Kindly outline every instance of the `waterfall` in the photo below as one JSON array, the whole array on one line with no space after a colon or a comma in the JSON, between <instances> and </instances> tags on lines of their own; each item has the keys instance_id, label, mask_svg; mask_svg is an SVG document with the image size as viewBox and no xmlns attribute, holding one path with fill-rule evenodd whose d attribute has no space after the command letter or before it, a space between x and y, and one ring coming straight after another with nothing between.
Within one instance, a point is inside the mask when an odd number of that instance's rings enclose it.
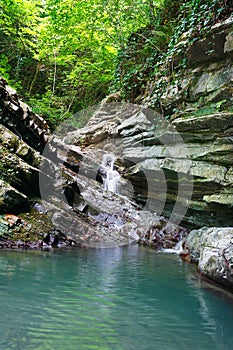
<instances>
[{"instance_id":1,"label":"waterfall","mask_svg":"<svg viewBox=\"0 0 233 350\"><path fill-rule=\"evenodd\" d=\"M178 242L177 243L174 248L167 248L161 249L162 251L166 253L177 254L179 255L180 254L184 251L183 246L183 239L182 239Z\"/></svg>"},{"instance_id":2,"label":"waterfall","mask_svg":"<svg viewBox=\"0 0 233 350\"><path fill-rule=\"evenodd\" d=\"M100 171L103 175L103 186L105 190L110 191L114 193L118 193L120 175L117 170L114 169L114 165L115 157L113 154L105 154L103 157L101 165Z\"/></svg>"}]
</instances>

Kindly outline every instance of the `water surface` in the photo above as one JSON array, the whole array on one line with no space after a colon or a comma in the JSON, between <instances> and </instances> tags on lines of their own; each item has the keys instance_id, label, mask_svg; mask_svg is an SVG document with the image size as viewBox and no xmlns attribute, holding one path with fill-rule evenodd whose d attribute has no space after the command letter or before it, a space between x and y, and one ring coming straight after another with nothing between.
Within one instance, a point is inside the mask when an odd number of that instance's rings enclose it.
<instances>
[{"instance_id":1,"label":"water surface","mask_svg":"<svg viewBox=\"0 0 233 350\"><path fill-rule=\"evenodd\" d=\"M198 278L193 267L181 261L178 256L157 253L146 248L134 245L127 247L91 250L73 249L63 251L59 250L51 252L32 251L24 252L0 252L0 259L0 349L34 350L90 350L95 349L134 350L187 350L232 349L233 339L233 298L226 293L201 282Z\"/></svg>"}]
</instances>

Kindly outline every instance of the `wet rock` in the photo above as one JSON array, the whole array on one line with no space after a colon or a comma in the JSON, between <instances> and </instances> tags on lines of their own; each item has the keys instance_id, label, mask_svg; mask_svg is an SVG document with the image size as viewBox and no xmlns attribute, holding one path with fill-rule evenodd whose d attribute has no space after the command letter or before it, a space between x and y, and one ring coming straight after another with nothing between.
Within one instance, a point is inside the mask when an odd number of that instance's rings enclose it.
<instances>
[{"instance_id":1,"label":"wet rock","mask_svg":"<svg viewBox=\"0 0 233 350\"><path fill-rule=\"evenodd\" d=\"M12 152L3 146L2 146L0 150L0 156L2 156L1 165L1 179L5 182L19 191L26 195L31 194L38 194L39 190L38 177L39 179L39 169L32 166L26 161L21 158L16 154Z\"/></svg>"},{"instance_id":2,"label":"wet rock","mask_svg":"<svg viewBox=\"0 0 233 350\"><path fill-rule=\"evenodd\" d=\"M203 72L203 73L199 78L197 82L190 90L191 96L194 98L198 97L202 94L206 95L207 94L222 88L226 85L228 85L229 81L231 81L233 74L233 68L230 64L228 67L224 67L218 70L214 70L213 72Z\"/></svg>"},{"instance_id":3,"label":"wet rock","mask_svg":"<svg viewBox=\"0 0 233 350\"><path fill-rule=\"evenodd\" d=\"M148 245L158 250L173 249L176 247L177 243L181 242L186 236L188 232L185 228L179 227L178 226L167 223L165 219L164 218L160 218L159 222L154 222L151 226L148 231L143 234L140 238L139 242L143 244Z\"/></svg>"},{"instance_id":4,"label":"wet rock","mask_svg":"<svg viewBox=\"0 0 233 350\"><path fill-rule=\"evenodd\" d=\"M40 203L37 202L33 204L32 207L34 209L40 213L42 214L46 214L47 212L47 211L44 206Z\"/></svg>"},{"instance_id":5,"label":"wet rock","mask_svg":"<svg viewBox=\"0 0 233 350\"><path fill-rule=\"evenodd\" d=\"M206 228L191 231L186 239L185 245L189 252L191 261L197 264L200 272L206 277L219 283L228 288L233 288L233 227L223 228L216 227Z\"/></svg>"},{"instance_id":6,"label":"wet rock","mask_svg":"<svg viewBox=\"0 0 233 350\"><path fill-rule=\"evenodd\" d=\"M15 154L20 158L29 164L34 167L39 167L41 162L41 158L40 154L27 144L17 135L10 131L9 129L2 125L0 125L0 135L1 145L7 149L10 152Z\"/></svg>"}]
</instances>

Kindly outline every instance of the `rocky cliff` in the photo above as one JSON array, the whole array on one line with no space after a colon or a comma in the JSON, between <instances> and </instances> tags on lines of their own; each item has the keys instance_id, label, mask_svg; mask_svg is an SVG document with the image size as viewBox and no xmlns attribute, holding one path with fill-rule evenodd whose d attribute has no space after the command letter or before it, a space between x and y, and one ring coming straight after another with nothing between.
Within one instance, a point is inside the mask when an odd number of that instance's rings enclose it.
<instances>
[{"instance_id":1,"label":"rocky cliff","mask_svg":"<svg viewBox=\"0 0 233 350\"><path fill-rule=\"evenodd\" d=\"M39 116L32 112L30 108L18 98L16 91L11 88L4 79L0 79L0 110L1 126L0 124L1 156L0 164L1 170L1 186L0 211L4 211L24 209L29 205L28 196L39 195L38 174L38 169L40 162L40 153L43 149L48 139L49 131L47 123Z\"/></svg>"},{"instance_id":2,"label":"rocky cliff","mask_svg":"<svg viewBox=\"0 0 233 350\"><path fill-rule=\"evenodd\" d=\"M66 141L80 146L91 154L94 150L100 163L103 151L116 153L117 157L116 162L124 179L131 183L125 191L123 185L122 191L135 200L138 204L151 210L172 218L173 222L181 222L189 227L216 226L232 226L233 222L232 208L233 200L233 94L233 68L232 64L233 50L233 21L232 18L213 26L205 39L195 41L187 46L185 35L178 45L185 52L186 64L181 70L179 65L181 57L177 54L169 58L167 64L172 65L172 71L167 70L167 75L149 82L145 94L136 98L141 104L125 104L121 102L117 94L109 96L85 128L67 136ZM159 108L155 107L159 95L160 101Z\"/></svg>"},{"instance_id":3,"label":"rocky cliff","mask_svg":"<svg viewBox=\"0 0 233 350\"><path fill-rule=\"evenodd\" d=\"M157 108L157 112L161 113L171 124L179 134L185 145L186 155L178 151L170 160L166 160L165 171L174 174L178 171L182 172L184 176L193 175L193 193L185 219L196 226L210 225L232 225L233 218L232 213L233 195L232 188L233 136L232 132L233 122L233 67L232 63L233 51L233 24L232 17L213 26L204 39L196 40L191 45L185 33L178 44L174 55L168 58L166 64L170 66L170 73L148 84L147 96L141 96L141 103L149 107L156 105L156 101L160 96L160 109ZM185 60L185 65L180 69L180 59Z\"/></svg>"},{"instance_id":4,"label":"rocky cliff","mask_svg":"<svg viewBox=\"0 0 233 350\"><path fill-rule=\"evenodd\" d=\"M159 215L138 209L137 204L125 197L105 190L101 182L96 180L100 173L102 157L108 149L97 148L92 152L83 149L82 130L77 143L82 143L82 147L64 141L64 134L67 126L63 125L57 131L58 135L51 135L47 123L18 99L16 92L9 87L4 79L0 79L1 101L1 124L0 128L1 152L0 210L2 214L0 225L0 247L8 248L13 247L27 247L32 248L76 244L89 247L110 247L128 244L133 241L141 241L161 248L173 246L181 238L185 236L186 230L181 227L176 227ZM124 118L126 112L129 117L137 110L139 106L127 107L122 115L122 109L117 106L114 110L104 103L99 110L95 111L93 119L101 118L101 123L105 123L103 111L107 111L107 121L114 120L113 115ZM73 138L73 133L67 133L65 138Z\"/></svg>"}]
</instances>

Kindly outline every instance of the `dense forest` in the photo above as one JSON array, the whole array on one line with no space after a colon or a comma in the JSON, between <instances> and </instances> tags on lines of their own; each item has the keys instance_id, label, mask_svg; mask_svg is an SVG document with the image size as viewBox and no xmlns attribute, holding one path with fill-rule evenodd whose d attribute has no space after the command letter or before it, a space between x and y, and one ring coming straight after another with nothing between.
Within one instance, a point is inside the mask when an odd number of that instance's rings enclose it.
<instances>
[{"instance_id":1,"label":"dense forest","mask_svg":"<svg viewBox=\"0 0 233 350\"><path fill-rule=\"evenodd\" d=\"M183 34L188 32L190 43L194 41L199 37L204 36L210 26L228 16L232 11L232 1L226 0L188 0L182 2L167 0L13 0L0 0L0 73L17 91L22 99L31 105L34 111L47 119L52 127L79 110L97 103L110 92L121 91L122 97L129 101L134 101L137 96L145 90L147 81L155 78L156 74L162 74L161 67L169 58ZM181 57L180 64L185 66L185 62Z\"/></svg>"}]
</instances>

